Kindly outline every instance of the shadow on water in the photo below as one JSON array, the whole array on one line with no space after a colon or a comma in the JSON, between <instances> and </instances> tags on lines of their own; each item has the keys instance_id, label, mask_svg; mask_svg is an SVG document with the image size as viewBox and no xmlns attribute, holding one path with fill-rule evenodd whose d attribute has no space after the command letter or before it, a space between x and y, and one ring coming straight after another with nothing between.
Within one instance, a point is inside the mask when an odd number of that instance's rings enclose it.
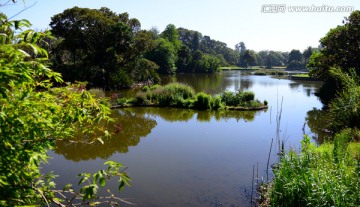
<instances>
[{"instance_id":1,"label":"shadow on water","mask_svg":"<svg viewBox=\"0 0 360 207\"><path fill-rule=\"evenodd\" d=\"M313 108L313 109L307 112L306 120L309 127L314 133L314 136L312 137L316 142L319 145L329 140L332 136L331 132L329 129L329 116L330 116L328 111L320 109Z\"/></svg>"}]
</instances>

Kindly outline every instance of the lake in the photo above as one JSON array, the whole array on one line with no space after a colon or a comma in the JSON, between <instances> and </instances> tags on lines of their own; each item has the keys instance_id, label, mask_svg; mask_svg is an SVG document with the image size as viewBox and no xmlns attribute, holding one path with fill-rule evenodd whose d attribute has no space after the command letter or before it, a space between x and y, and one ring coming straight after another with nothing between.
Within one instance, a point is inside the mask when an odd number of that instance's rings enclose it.
<instances>
[{"instance_id":1,"label":"lake","mask_svg":"<svg viewBox=\"0 0 360 207\"><path fill-rule=\"evenodd\" d=\"M167 108L130 108L113 110L113 117L117 118L116 122L123 130L103 145L89 145L70 143L58 143L56 150L48 153L54 158L49 160L48 164L43 166L43 172L53 171L60 176L56 180L60 188L65 184L70 182L77 183L76 173L85 172L94 172L105 167L103 163L107 160L119 161L129 168L126 171L132 179L131 187L126 187L118 196L140 206L250 206L253 184L253 174L261 180L268 180L266 170L270 146L273 138L274 143L270 159L270 164L276 162L278 158L276 154L278 147L276 140L277 132L285 144L285 148L293 148L298 149L304 132L310 135L315 141L319 138L316 133L311 131L306 122L306 116L314 114L323 106L314 93L321 85L321 82L308 82L296 81L268 76L256 76L242 75L240 71L224 71L219 74L182 74L175 77L162 77L162 84L174 81L188 84L194 87L196 91L203 91L213 94L218 94L224 91L253 91L259 101L267 100L269 104L269 109L255 112L242 111L226 111L214 112ZM115 181L107 186L116 192L117 186ZM118 96L128 96L130 91L120 91ZM276 119L281 115L280 123Z\"/></svg>"}]
</instances>

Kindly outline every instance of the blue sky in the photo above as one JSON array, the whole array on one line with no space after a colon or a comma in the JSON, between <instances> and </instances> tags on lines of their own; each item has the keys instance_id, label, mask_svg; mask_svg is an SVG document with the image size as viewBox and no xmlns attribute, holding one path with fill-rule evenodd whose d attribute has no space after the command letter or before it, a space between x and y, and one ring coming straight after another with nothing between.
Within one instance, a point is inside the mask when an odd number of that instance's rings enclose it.
<instances>
[{"instance_id":1,"label":"blue sky","mask_svg":"<svg viewBox=\"0 0 360 207\"><path fill-rule=\"evenodd\" d=\"M228 47L233 48L236 43L243 41L248 49L252 49L256 51L267 50L289 51L292 49L298 49L302 51L308 46L318 47L319 39L325 35L329 30L341 24L344 17L349 16L350 12L290 12L288 7L297 6L303 6L316 7L327 6L335 8L342 6L351 7L356 10L360 10L360 1L348 0L339 1L329 0L298 1L290 0L210 0L111 0L104 1L96 0L25 0L25 3L19 0L16 5L6 6L0 7L0 11L12 16L24 8L24 6L29 6L37 2L33 7L25 11L16 17L16 19L27 19L31 21L34 29L43 30L49 28L50 18L54 15L74 6L93 8L97 9L104 6L109 8L113 11L119 13L128 12L131 18L136 18L140 20L143 29L149 29L156 26L161 32L170 22L176 26L199 31L204 35L208 35L213 39L227 43ZM285 6L284 12L272 13L261 12L263 8L268 9L270 5L280 5ZM2 4L7 0L0 0Z\"/></svg>"}]
</instances>

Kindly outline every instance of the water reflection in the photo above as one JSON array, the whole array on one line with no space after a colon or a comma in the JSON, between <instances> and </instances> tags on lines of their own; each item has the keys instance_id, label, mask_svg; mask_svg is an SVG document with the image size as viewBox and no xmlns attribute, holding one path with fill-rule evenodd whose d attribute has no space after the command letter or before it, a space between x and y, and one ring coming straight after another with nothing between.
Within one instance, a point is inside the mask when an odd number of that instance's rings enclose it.
<instances>
[{"instance_id":1,"label":"water reflection","mask_svg":"<svg viewBox=\"0 0 360 207\"><path fill-rule=\"evenodd\" d=\"M124 153L128 152L128 148L131 146L136 146L140 142L140 138L148 135L151 131L157 124L155 120L145 115L141 114L132 113L131 111L121 111L119 110L112 113L112 117L116 120L115 124L111 126L109 130L113 132L118 131L118 133L114 134L111 139L107 140L104 144L94 144L74 143L61 141L56 144L55 153L63 155L66 159L71 160L78 162L78 161L94 159L99 158L106 159L113 155L113 154L117 152Z\"/></svg>"},{"instance_id":2,"label":"water reflection","mask_svg":"<svg viewBox=\"0 0 360 207\"><path fill-rule=\"evenodd\" d=\"M255 119L255 115L263 112L261 111L201 111L173 108L143 107L138 108L127 108L115 110L113 111L112 116L116 121L109 129L111 132L118 131L108 140L102 145L96 144L90 144L67 142L62 141L57 143L57 148L55 149L55 153L63 155L66 159L78 162L81 161L99 158L106 159L113 155L115 152L126 153L129 151L129 147L135 146L139 144L141 138L147 136L157 124L155 117L157 116L169 122L176 122L181 121L186 122L190 120L195 119L200 122L209 122L213 119L217 121L227 121L234 118L237 122L243 120L247 122L251 122Z\"/></svg>"},{"instance_id":3,"label":"water reflection","mask_svg":"<svg viewBox=\"0 0 360 207\"><path fill-rule=\"evenodd\" d=\"M313 109L307 112L306 120L309 127L315 134L314 133L313 139L318 143L316 144L321 144L330 139L331 137L331 133L329 129L329 115L328 111L314 108Z\"/></svg>"},{"instance_id":4,"label":"water reflection","mask_svg":"<svg viewBox=\"0 0 360 207\"><path fill-rule=\"evenodd\" d=\"M317 82L306 82L275 78L267 76L243 76L240 71L225 71L220 74L183 74L176 77L166 77L162 84L172 81L176 81L186 83L192 86L198 91L205 91L214 94L218 94L224 91L251 90L256 94L256 98L269 101L269 110L256 112L230 111L223 111L215 112L168 108L128 108L114 111L113 116L118 118L116 124L121 124L122 130L104 145L84 145L64 143L58 143L57 153L62 155L50 154L55 158L44 168L46 172L53 171L60 175L59 185L77 182L69 178L81 172L90 172L103 168L103 162L107 159L118 161L129 167L127 171L133 180L131 188L127 188L122 192L121 197L128 198L138 206L219 206L251 206L248 198L252 188L252 168L258 164L260 177L264 176L271 141L276 135L277 126L276 118L281 108L281 123L280 127L281 135L286 140L285 147L298 148L304 131L314 138L318 143L324 141L320 132L327 132L321 123L327 119L319 108L323 106L313 94L321 83ZM134 94L136 90L119 91L121 97L128 97ZM270 164L279 160L274 149L271 157ZM109 183L111 191L116 192L117 187L115 183ZM303 125L306 117L308 125Z\"/></svg>"},{"instance_id":5,"label":"water reflection","mask_svg":"<svg viewBox=\"0 0 360 207\"><path fill-rule=\"evenodd\" d=\"M321 83L320 82L310 81L295 81L290 83L289 86L293 91L298 92L302 92L308 97L313 96L315 93L317 89Z\"/></svg>"},{"instance_id":6,"label":"water reflection","mask_svg":"<svg viewBox=\"0 0 360 207\"><path fill-rule=\"evenodd\" d=\"M140 108L126 108L121 110L126 111L131 111L131 112L143 115L158 116L165 120L170 122L183 121L188 121L195 118L196 115L196 120L203 122L210 122L212 118L218 121L225 121L229 119L235 119L236 121L243 120L250 122L254 120L256 114L262 113L262 111L230 111L226 110L214 111L201 111L188 109L170 108L148 107Z\"/></svg>"}]
</instances>

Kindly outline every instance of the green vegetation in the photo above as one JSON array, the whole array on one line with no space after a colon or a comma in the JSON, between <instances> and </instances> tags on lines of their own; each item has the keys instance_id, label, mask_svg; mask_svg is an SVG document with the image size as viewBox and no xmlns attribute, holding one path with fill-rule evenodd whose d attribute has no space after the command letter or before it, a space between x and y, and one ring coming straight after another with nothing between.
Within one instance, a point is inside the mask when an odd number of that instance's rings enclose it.
<instances>
[{"instance_id":1,"label":"green vegetation","mask_svg":"<svg viewBox=\"0 0 360 207\"><path fill-rule=\"evenodd\" d=\"M120 191L131 179L124 173L122 164L110 161L106 162L107 168L93 174L89 173L83 173L79 175L80 179L78 188L70 185L57 187L54 181L55 175L51 173L45 175L40 172L40 165L47 162L48 157L47 150L56 148L55 142L83 141L74 139L78 133L89 138L87 143L104 143L103 138L110 137L110 132L106 130L106 124L110 122L110 109L105 101L90 94L82 83L70 85L64 83L60 74L53 71L47 67L48 61L48 52L40 45L46 45L47 40L52 39L48 32L37 32L27 28L31 25L27 20L15 21L9 21L5 15L0 14L0 143L0 206L48 206L53 205L64 206L76 204L81 205L86 203L91 205L100 204L107 204L118 202L119 198L115 196L107 200L97 195L98 188L105 186L110 177L118 177ZM54 87L54 85L62 85L65 87Z\"/></svg>"},{"instance_id":2,"label":"green vegetation","mask_svg":"<svg viewBox=\"0 0 360 207\"><path fill-rule=\"evenodd\" d=\"M360 58L357 44L360 40L359 30L360 11L355 11L345 20L343 25L331 30L320 42L324 46L319 52L315 52L310 58L308 65L314 68L309 75L321 79L325 82L320 90L319 95L329 108L329 116L324 121L332 136L322 145L318 147L311 143L309 137L305 136L302 142L301 151L298 155L293 149L286 155L282 156L280 161L274 168L274 178L265 194L269 196L267 203L271 206L360 206L360 200L360 155L359 133L360 113L360 85L359 66Z\"/></svg>"},{"instance_id":3,"label":"green vegetation","mask_svg":"<svg viewBox=\"0 0 360 207\"><path fill-rule=\"evenodd\" d=\"M310 77L308 73L304 73L302 74L298 74L290 75L293 77L308 78L310 78Z\"/></svg>"},{"instance_id":4,"label":"green vegetation","mask_svg":"<svg viewBox=\"0 0 360 207\"><path fill-rule=\"evenodd\" d=\"M288 72L281 70L271 70L265 69L267 70L262 69L262 70L255 71L254 74L255 75L261 76L262 75L268 75L279 76L283 76L288 75Z\"/></svg>"},{"instance_id":5,"label":"green vegetation","mask_svg":"<svg viewBox=\"0 0 360 207\"><path fill-rule=\"evenodd\" d=\"M320 43L322 47L320 51L316 52L311 56L308 64L308 68L311 68L310 76L325 81L318 94L324 104L329 104L335 97L338 91L340 91L344 88L337 78L331 73L331 68L338 68L343 72L350 75L351 69L355 69L357 75L360 75L360 53L358 45L360 44L360 33L358 32L360 28L360 11L358 10L351 13L351 15L343 20L343 25L340 25L330 30L326 35L326 36L320 39Z\"/></svg>"},{"instance_id":6,"label":"green vegetation","mask_svg":"<svg viewBox=\"0 0 360 207\"><path fill-rule=\"evenodd\" d=\"M238 66L245 69L249 68L254 69L265 68L269 69L288 66L287 69L302 69L315 49L310 47L302 53L294 50L290 52L270 51L263 51L257 52L247 49L244 42L235 45L235 49L231 49L224 43L213 39L196 31L186 29L170 24L161 33L155 28L148 30L141 29L141 22L135 18L130 18L128 13L116 14L107 8L93 9L73 7L53 16L50 25L52 34L57 38L48 39L46 43L51 51L51 61L55 71L62 73L65 81L87 81L90 87L103 88L107 90L123 88L128 88L138 83L155 84L159 83L159 74L194 73L215 73L219 71L221 66L226 67Z\"/></svg>"},{"instance_id":7,"label":"green vegetation","mask_svg":"<svg viewBox=\"0 0 360 207\"><path fill-rule=\"evenodd\" d=\"M178 83L172 83L164 86L156 85L150 87L146 86L142 88L142 91L137 94L135 98L129 99L122 98L117 101L118 107L135 106L156 106L169 107L190 108L204 110L208 109L213 110L223 109L244 110L254 110L267 108L267 101L262 102L255 100L255 96L253 92L240 92L235 93L226 91L220 95L214 96L203 92L195 93L194 89L187 85Z\"/></svg>"},{"instance_id":8,"label":"green vegetation","mask_svg":"<svg viewBox=\"0 0 360 207\"><path fill-rule=\"evenodd\" d=\"M305 136L303 140L300 155L294 151L290 151L286 156L282 157L278 165L274 170L274 179L271 185L270 193L270 206L360 206L360 196L359 192L360 184L360 162L359 158L360 148L360 143L349 143L353 136L351 130L345 130L335 136L334 144L325 144L319 147L310 142L310 138Z\"/></svg>"}]
</instances>

